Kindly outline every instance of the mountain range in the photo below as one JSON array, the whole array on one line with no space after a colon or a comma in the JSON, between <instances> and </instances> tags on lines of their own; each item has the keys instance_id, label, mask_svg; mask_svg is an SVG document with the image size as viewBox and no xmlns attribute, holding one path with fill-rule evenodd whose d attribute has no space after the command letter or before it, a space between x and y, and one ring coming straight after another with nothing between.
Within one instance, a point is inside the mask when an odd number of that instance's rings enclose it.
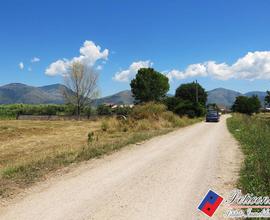
<instances>
[{"instance_id":1,"label":"mountain range","mask_svg":"<svg viewBox=\"0 0 270 220\"><path fill-rule=\"evenodd\" d=\"M34 87L19 83L12 83L0 87L0 104L12 104L16 103L35 104L64 104L63 90L68 90L68 88L61 84L56 84L39 87ZM236 97L241 95L248 96L257 95L262 103L267 92L256 91L252 91L244 94L236 91L223 88L218 88L208 91L208 103L216 103L226 107L230 107L233 103ZM130 90L125 90L109 96L104 97L94 100L95 106L103 103L124 104L131 104L135 101Z\"/></svg>"}]
</instances>

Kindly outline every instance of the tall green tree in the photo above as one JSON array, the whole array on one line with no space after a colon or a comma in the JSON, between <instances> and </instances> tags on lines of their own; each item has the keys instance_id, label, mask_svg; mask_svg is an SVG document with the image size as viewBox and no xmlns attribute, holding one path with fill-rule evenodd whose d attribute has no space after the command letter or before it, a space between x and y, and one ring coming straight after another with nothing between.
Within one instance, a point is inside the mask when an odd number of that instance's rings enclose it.
<instances>
[{"instance_id":1,"label":"tall green tree","mask_svg":"<svg viewBox=\"0 0 270 220\"><path fill-rule=\"evenodd\" d=\"M238 96L235 101L232 107L232 109L234 112L238 112L250 115L253 113L258 113L260 109L261 105L258 96L247 97L245 96Z\"/></svg>"},{"instance_id":2,"label":"tall green tree","mask_svg":"<svg viewBox=\"0 0 270 220\"><path fill-rule=\"evenodd\" d=\"M207 94L203 87L199 84L194 82L191 83L183 84L179 86L176 90L175 97L179 98L183 100L190 101L193 103L197 102L196 101L196 94L198 94L198 102L202 105L204 106L206 104L207 98Z\"/></svg>"},{"instance_id":3,"label":"tall green tree","mask_svg":"<svg viewBox=\"0 0 270 220\"><path fill-rule=\"evenodd\" d=\"M206 111L205 104L207 100L207 94L204 89L201 85L194 82L193 83L189 83L180 85L177 89L174 97L169 97L165 100L165 104L167 105L168 110L172 111L177 114L181 116L186 115L190 117L197 117L202 116L204 115ZM196 96L198 93L198 103Z\"/></svg>"},{"instance_id":4,"label":"tall green tree","mask_svg":"<svg viewBox=\"0 0 270 220\"><path fill-rule=\"evenodd\" d=\"M270 104L270 91L266 91L267 95L266 95L264 100L265 102L265 106L269 106Z\"/></svg>"},{"instance_id":5,"label":"tall green tree","mask_svg":"<svg viewBox=\"0 0 270 220\"><path fill-rule=\"evenodd\" d=\"M138 72L136 76L131 82L130 84L133 95L134 96L136 101L140 102L159 101L163 99L166 95L169 89L169 82L167 77L151 68L141 68Z\"/></svg>"}]
</instances>

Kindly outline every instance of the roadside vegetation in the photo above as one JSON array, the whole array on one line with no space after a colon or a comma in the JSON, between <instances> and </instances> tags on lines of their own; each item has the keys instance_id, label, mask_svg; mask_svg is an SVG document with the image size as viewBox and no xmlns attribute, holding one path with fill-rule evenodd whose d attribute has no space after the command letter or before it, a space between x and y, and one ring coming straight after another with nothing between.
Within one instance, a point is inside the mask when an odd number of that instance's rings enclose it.
<instances>
[{"instance_id":1,"label":"roadside vegetation","mask_svg":"<svg viewBox=\"0 0 270 220\"><path fill-rule=\"evenodd\" d=\"M251 116L242 114L235 114L227 120L228 127L230 131L235 137L239 142L242 147L245 157L244 164L240 173L239 186L241 189L247 193L252 193L257 196L262 195L266 196L270 194L270 164L269 160L270 156L270 123L269 114L260 114Z\"/></svg>"},{"instance_id":2,"label":"roadside vegetation","mask_svg":"<svg viewBox=\"0 0 270 220\"><path fill-rule=\"evenodd\" d=\"M44 116L42 115L50 116L77 116L77 111L75 106L68 104L57 105L55 104L10 104L8 105L0 105L0 120L16 119L20 115ZM117 107L113 109L109 106L103 104L95 108L90 105L86 106L80 110L80 116L89 117L93 116L116 115L126 115L132 110L128 107Z\"/></svg>"},{"instance_id":3,"label":"roadside vegetation","mask_svg":"<svg viewBox=\"0 0 270 220\"><path fill-rule=\"evenodd\" d=\"M261 106L260 100L259 100L258 96L252 95L254 96L248 97L244 96L240 96L236 97L236 99L232 107L232 111L246 114L251 115L254 113L259 113Z\"/></svg>"},{"instance_id":4,"label":"roadside vegetation","mask_svg":"<svg viewBox=\"0 0 270 220\"><path fill-rule=\"evenodd\" d=\"M75 111L74 107L70 105L65 105L47 104L49 105L43 104L38 104L34 105L28 104L10 104L8 105L0 105L0 119L15 119L19 115L60 115L58 116L65 115L74 115ZM84 109L84 114L88 113L89 109L85 108L87 109Z\"/></svg>"},{"instance_id":5,"label":"roadside vegetation","mask_svg":"<svg viewBox=\"0 0 270 220\"><path fill-rule=\"evenodd\" d=\"M191 118L204 116L206 112L206 108L207 94L203 87L199 84L195 82L191 82L193 83L188 83L180 85L176 90L175 95L172 97L167 97L164 101L167 106L169 110L181 116L186 115Z\"/></svg>"}]
</instances>

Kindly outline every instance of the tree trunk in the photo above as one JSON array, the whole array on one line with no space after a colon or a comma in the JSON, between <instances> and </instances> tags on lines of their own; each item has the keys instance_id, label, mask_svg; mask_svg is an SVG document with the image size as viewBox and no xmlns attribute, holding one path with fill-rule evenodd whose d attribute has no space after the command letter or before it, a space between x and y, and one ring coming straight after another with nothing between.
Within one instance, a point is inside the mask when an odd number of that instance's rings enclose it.
<instances>
[{"instance_id":1,"label":"tree trunk","mask_svg":"<svg viewBox=\"0 0 270 220\"><path fill-rule=\"evenodd\" d=\"M80 111L80 107L78 103L77 108L77 120L80 120L80 116L81 112Z\"/></svg>"}]
</instances>

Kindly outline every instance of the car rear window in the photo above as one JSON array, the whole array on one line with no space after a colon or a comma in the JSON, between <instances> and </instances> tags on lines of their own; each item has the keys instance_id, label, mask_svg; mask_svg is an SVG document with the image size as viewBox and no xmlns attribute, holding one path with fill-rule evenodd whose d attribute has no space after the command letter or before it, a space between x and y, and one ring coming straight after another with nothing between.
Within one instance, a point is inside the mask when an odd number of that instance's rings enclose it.
<instances>
[{"instance_id":1,"label":"car rear window","mask_svg":"<svg viewBox=\"0 0 270 220\"><path fill-rule=\"evenodd\" d=\"M210 111L206 114L212 116L217 116L219 114L215 111Z\"/></svg>"}]
</instances>

